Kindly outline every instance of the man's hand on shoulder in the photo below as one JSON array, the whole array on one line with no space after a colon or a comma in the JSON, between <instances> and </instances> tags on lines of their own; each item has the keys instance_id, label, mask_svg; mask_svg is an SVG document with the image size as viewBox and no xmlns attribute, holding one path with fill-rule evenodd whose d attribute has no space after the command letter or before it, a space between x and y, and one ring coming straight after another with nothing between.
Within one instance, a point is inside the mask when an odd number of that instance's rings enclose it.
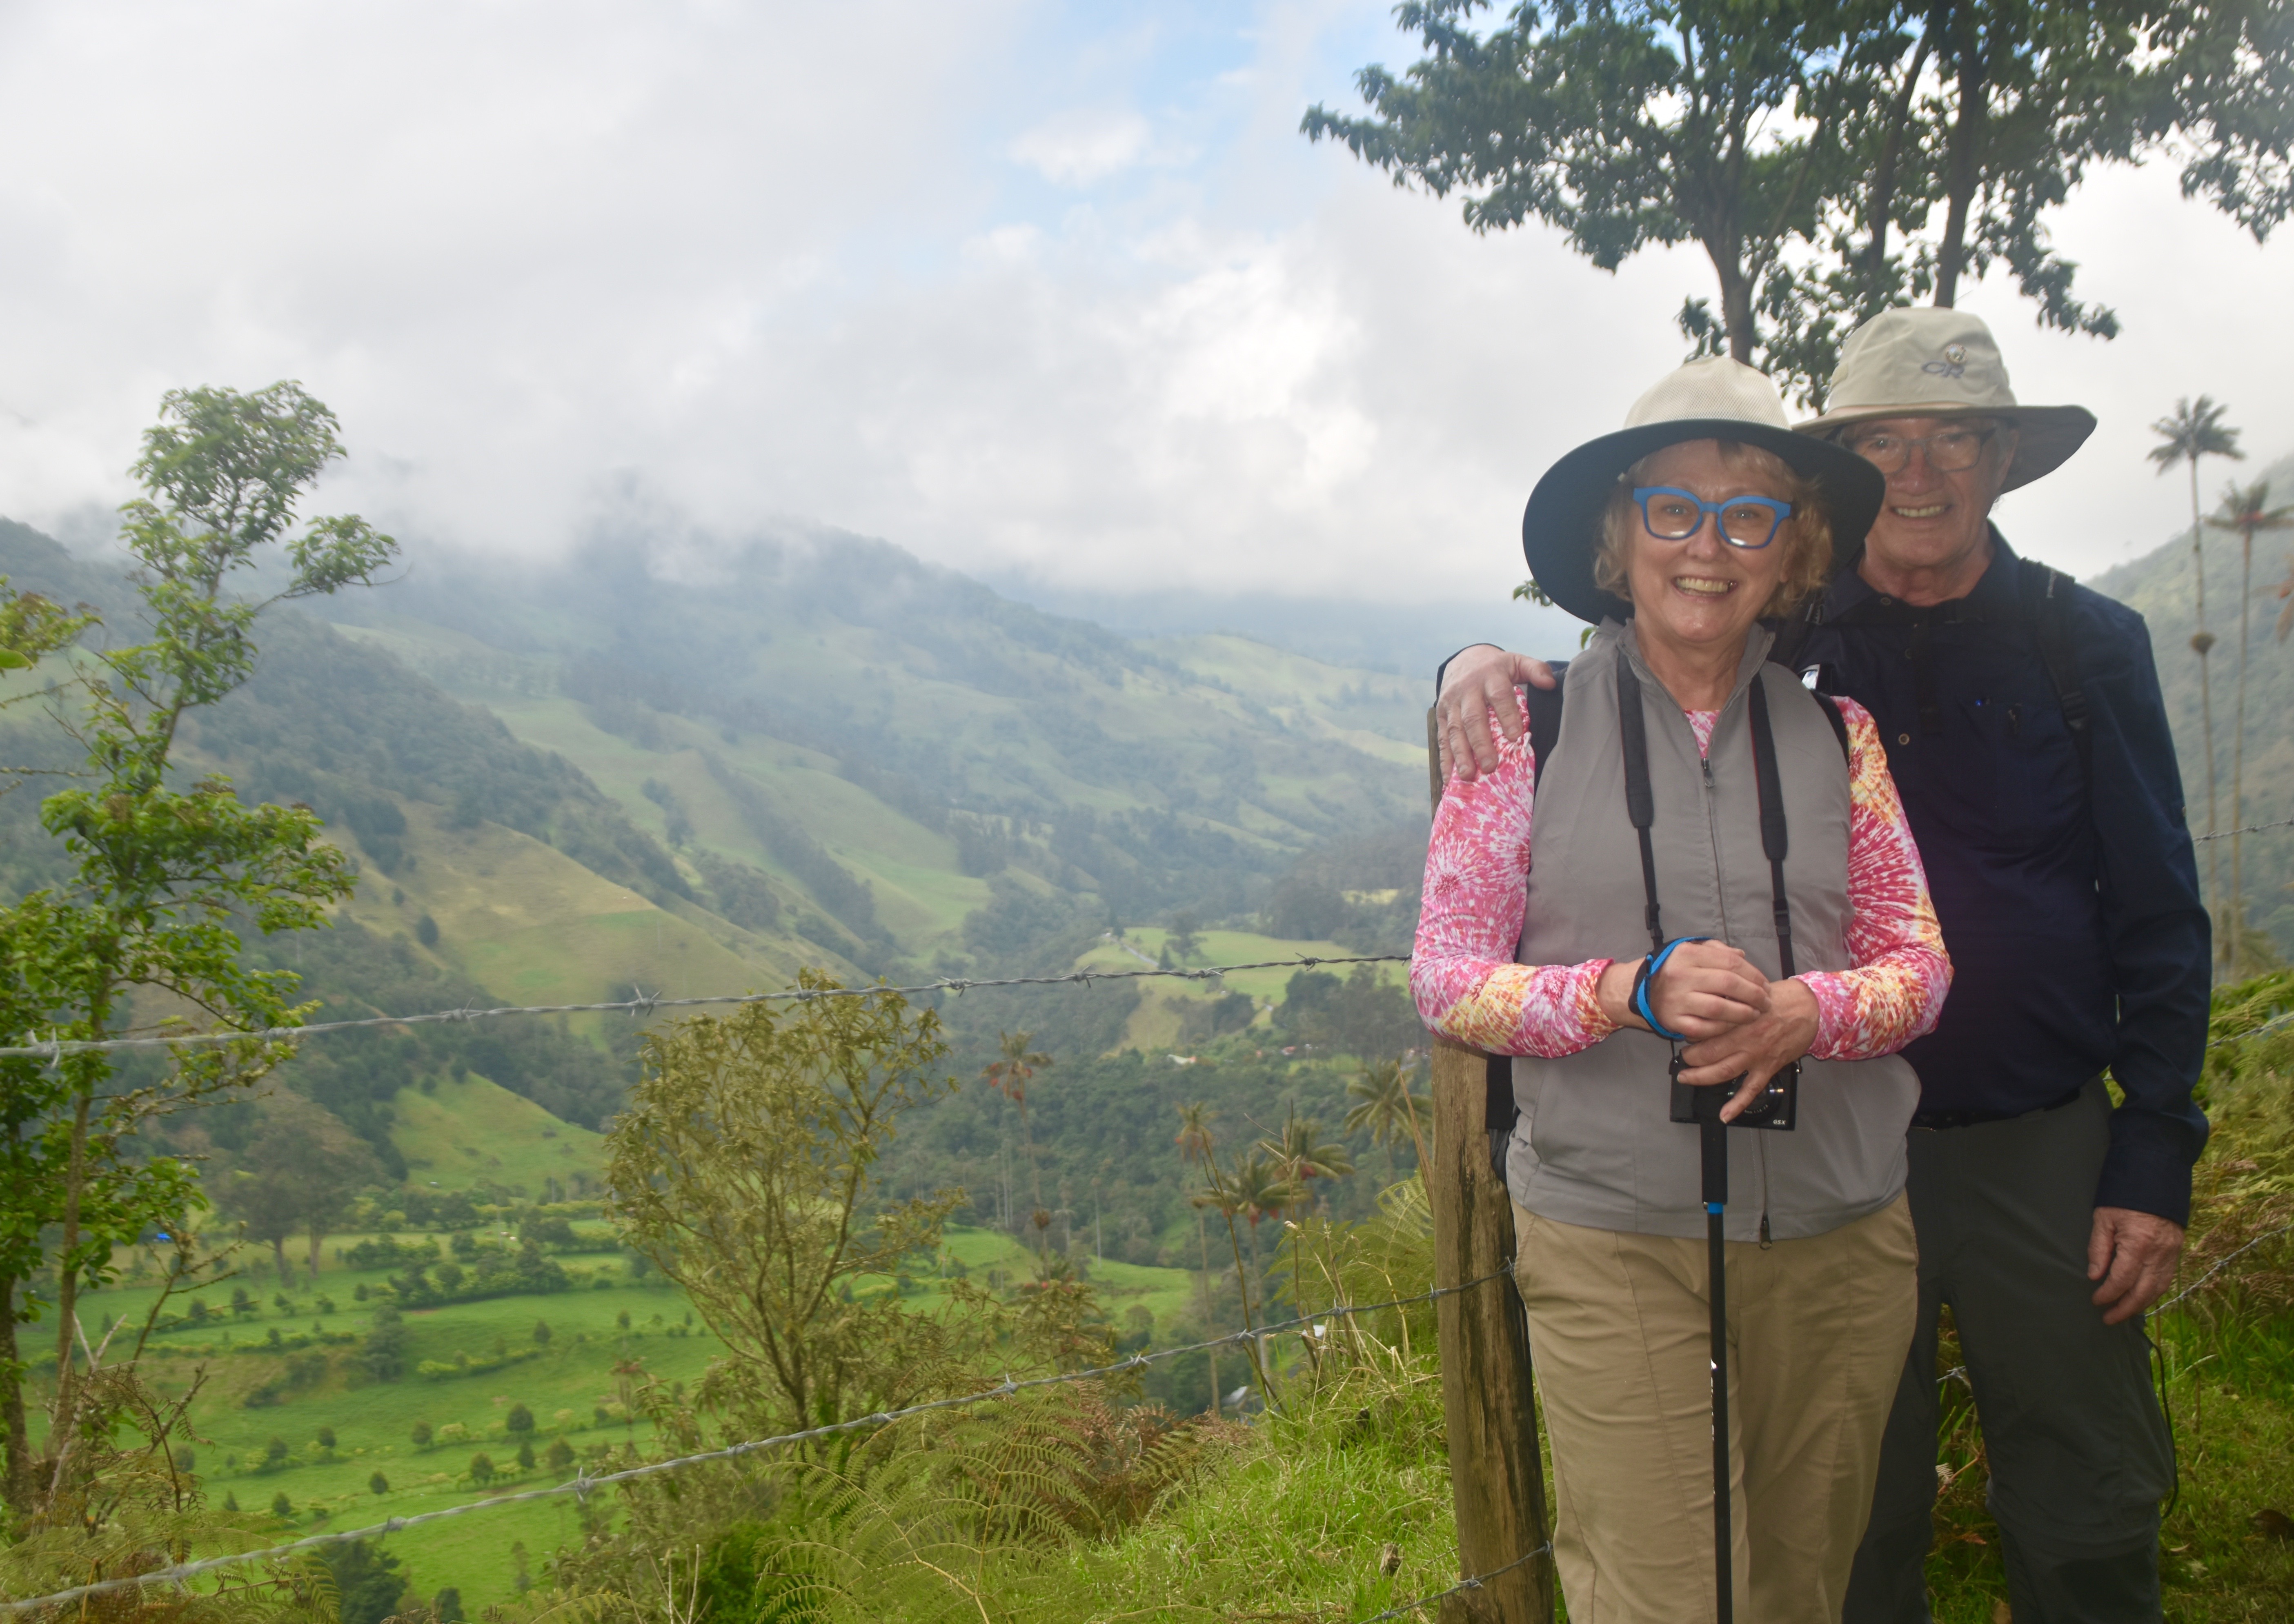
<instances>
[{"instance_id":1,"label":"man's hand on shoulder","mask_svg":"<svg viewBox=\"0 0 2294 1624\"><path fill-rule=\"evenodd\" d=\"M1444 775L1468 781L1498 767L1499 739L1491 720L1507 741L1518 740L1524 728L1513 690L1525 684L1545 689L1555 687L1555 679L1547 662L1485 645L1465 649L1449 662L1436 704L1436 728Z\"/></svg>"},{"instance_id":2,"label":"man's hand on shoulder","mask_svg":"<svg viewBox=\"0 0 2294 1624\"><path fill-rule=\"evenodd\" d=\"M2101 1206L2095 1208L2088 1250L2088 1278L2100 1283L2091 1301L2105 1310L2104 1323L2116 1325L2144 1311L2160 1297L2174 1277L2185 1238L2184 1227L2158 1215L2126 1208Z\"/></svg>"}]
</instances>

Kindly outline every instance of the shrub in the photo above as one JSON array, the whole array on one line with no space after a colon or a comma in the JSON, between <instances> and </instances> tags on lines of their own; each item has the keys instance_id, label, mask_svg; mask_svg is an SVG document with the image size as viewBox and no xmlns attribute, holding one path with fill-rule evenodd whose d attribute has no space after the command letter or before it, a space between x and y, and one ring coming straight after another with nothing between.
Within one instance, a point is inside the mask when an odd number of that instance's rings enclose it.
<instances>
[{"instance_id":1,"label":"shrub","mask_svg":"<svg viewBox=\"0 0 2294 1624\"><path fill-rule=\"evenodd\" d=\"M552 1442L542 1458L545 1464L552 1473L562 1473L571 1466L575 1458L575 1451L566 1440L560 1438Z\"/></svg>"},{"instance_id":2,"label":"shrub","mask_svg":"<svg viewBox=\"0 0 2294 1624\"><path fill-rule=\"evenodd\" d=\"M263 1466L266 1468L273 1468L284 1465L289 1455L289 1447L282 1437L273 1435L265 1444Z\"/></svg>"},{"instance_id":3,"label":"shrub","mask_svg":"<svg viewBox=\"0 0 2294 1624\"><path fill-rule=\"evenodd\" d=\"M371 1492L378 1497L387 1493L390 1486L386 1476L378 1469L370 1477L368 1485Z\"/></svg>"},{"instance_id":4,"label":"shrub","mask_svg":"<svg viewBox=\"0 0 2294 1624\"><path fill-rule=\"evenodd\" d=\"M442 1587L434 1598L432 1604L432 1612L436 1624L464 1624L465 1615L459 1588L455 1587Z\"/></svg>"},{"instance_id":5,"label":"shrub","mask_svg":"<svg viewBox=\"0 0 2294 1624\"><path fill-rule=\"evenodd\" d=\"M531 1433L534 1430L535 1421L530 1408L522 1401L512 1405L505 1416L506 1431L513 1434Z\"/></svg>"},{"instance_id":6,"label":"shrub","mask_svg":"<svg viewBox=\"0 0 2294 1624\"><path fill-rule=\"evenodd\" d=\"M410 1434L411 1441L417 1449L427 1449L431 1444L434 1434L430 1424L426 1421L416 1421Z\"/></svg>"},{"instance_id":7,"label":"shrub","mask_svg":"<svg viewBox=\"0 0 2294 1624\"><path fill-rule=\"evenodd\" d=\"M530 1438L521 1442L515 1458L520 1469L525 1471L533 1471L536 1465L536 1458Z\"/></svg>"},{"instance_id":8,"label":"shrub","mask_svg":"<svg viewBox=\"0 0 2294 1624\"><path fill-rule=\"evenodd\" d=\"M290 1518L293 1514L292 1503L284 1491L281 1490L274 1494L270 1508L273 1515L282 1519Z\"/></svg>"},{"instance_id":9,"label":"shrub","mask_svg":"<svg viewBox=\"0 0 2294 1624\"><path fill-rule=\"evenodd\" d=\"M331 1426L322 1425L317 1428L314 1435L315 1441L322 1449L332 1450L337 1447L337 1436Z\"/></svg>"},{"instance_id":10,"label":"shrub","mask_svg":"<svg viewBox=\"0 0 2294 1624\"><path fill-rule=\"evenodd\" d=\"M537 1320L532 1334L533 1340L537 1345L547 1346L551 1339L552 1332L546 1321Z\"/></svg>"}]
</instances>

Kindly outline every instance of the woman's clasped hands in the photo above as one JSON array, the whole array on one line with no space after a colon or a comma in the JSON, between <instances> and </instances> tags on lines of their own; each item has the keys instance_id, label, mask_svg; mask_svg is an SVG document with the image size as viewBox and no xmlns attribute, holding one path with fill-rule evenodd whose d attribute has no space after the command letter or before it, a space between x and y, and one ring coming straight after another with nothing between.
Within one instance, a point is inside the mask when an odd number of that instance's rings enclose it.
<instances>
[{"instance_id":1,"label":"woman's clasped hands","mask_svg":"<svg viewBox=\"0 0 2294 1624\"><path fill-rule=\"evenodd\" d=\"M1648 987L1649 1002L1663 1026L1690 1038L1679 1081L1704 1087L1743 1080L1721 1116L1731 1121L1758 1096L1774 1075L1806 1053L1817 1034L1818 1009L1814 995L1797 978L1769 980L1737 948L1718 941L1686 941L1674 948ZM1605 1013L1616 1026L1651 1029L1630 1004L1641 960L1612 962L1600 975L1596 994Z\"/></svg>"}]
</instances>

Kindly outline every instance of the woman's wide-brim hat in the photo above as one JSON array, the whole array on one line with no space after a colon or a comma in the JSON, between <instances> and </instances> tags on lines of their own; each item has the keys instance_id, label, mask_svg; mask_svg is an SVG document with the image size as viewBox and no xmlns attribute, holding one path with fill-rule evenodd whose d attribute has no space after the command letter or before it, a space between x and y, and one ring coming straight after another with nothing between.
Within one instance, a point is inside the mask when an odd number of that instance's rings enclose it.
<instances>
[{"instance_id":1,"label":"woman's wide-brim hat","mask_svg":"<svg viewBox=\"0 0 2294 1624\"><path fill-rule=\"evenodd\" d=\"M1844 344L1822 415L1798 426L1803 433L1830 436L1859 423L1890 418L1986 416L2013 423L2018 447L2002 485L2003 491L2029 483L2060 466L2078 449L2097 425L2094 414L2078 406L2035 407L2017 403L1996 342L1982 320L1952 308L1917 307L1886 311L1854 330Z\"/></svg>"},{"instance_id":2,"label":"woman's wide-brim hat","mask_svg":"<svg viewBox=\"0 0 2294 1624\"><path fill-rule=\"evenodd\" d=\"M1881 507L1885 480L1868 462L1826 440L1793 432L1776 387L1754 369L1724 357L1707 357L1684 364L1641 396L1626 415L1626 427L1582 444L1556 461L1537 483L1522 520L1524 553L1536 582L1556 605L1590 623L1631 616L1631 604L1596 584L1593 572L1604 514L1623 475L1642 458L1672 444L1706 439L1737 442L1768 450L1819 488L1828 511L1837 559L1854 556Z\"/></svg>"}]
</instances>

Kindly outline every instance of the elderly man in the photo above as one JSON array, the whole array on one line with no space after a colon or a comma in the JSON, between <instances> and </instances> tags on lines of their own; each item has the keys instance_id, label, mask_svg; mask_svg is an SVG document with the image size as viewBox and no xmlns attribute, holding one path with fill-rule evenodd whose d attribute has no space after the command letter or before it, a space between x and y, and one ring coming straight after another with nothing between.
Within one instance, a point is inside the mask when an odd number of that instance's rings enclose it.
<instances>
[{"instance_id":1,"label":"elderly man","mask_svg":"<svg viewBox=\"0 0 2294 1624\"><path fill-rule=\"evenodd\" d=\"M1989 329L1962 312L1924 308L1884 313L1849 338L1824 416L1801 426L1859 451L1887 475L1886 499L1860 556L1847 557L1818 607L1778 643L1827 690L1849 694L1875 716L1927 871L1956 977L1936 1030L1905 1049L1923 1087L1909 1142L1910 1195L1920 1253L1920 1323L1889 1422L1878 1484L1845 1609L1847 1624L1919 1624L1928 1619L1924 1576L1936 1478L1938 1313L1949 1304L1989 1452L1989 1505L2002 1530L2011 1602L2018 1624L2159 1620L2158 1506L2173 1483L2172 1439L2152 1390L2142 1316L2175 1274L2206 1119L2192 1100L2205 1043L2210 954L2175 755L2142 618L2011 550L1989 517L1998 497L2058 467L2095 426L2084 409L2017 406ZM1442 739L1457 773L1495 767L1489 718L1517 734L1514 685L1552 686L1543 664L1481 646L1452 659L1441 679Z\"/></svg>"}]
</instances>

